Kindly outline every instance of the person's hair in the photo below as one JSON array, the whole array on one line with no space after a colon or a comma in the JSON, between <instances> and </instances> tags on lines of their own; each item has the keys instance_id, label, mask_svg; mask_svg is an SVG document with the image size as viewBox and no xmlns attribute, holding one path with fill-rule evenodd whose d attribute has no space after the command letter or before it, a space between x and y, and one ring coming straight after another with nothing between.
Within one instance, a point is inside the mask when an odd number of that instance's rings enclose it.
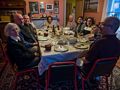
<instances>
[{"instance_id":1,"label":"person's hair","mask_svg":"<svg viewBox=\"0 0 120 90\"><path fill-rule=\"evenodd\" d=\"M25 15L24 13L23 18L27 17L31 18L26 14Z\"/></svg>"},{"instance_id":2,"label":"person's hair","mask_svg":"<svg viewBox=\"0 0 120 90\"><path fill-rule=\"evenodd\" d=\"M13 23L8 23L5 27L4 32L5 36L8 36L6 37L11 36L9 34L14 26L16 26L20 32L20 29L17 24Z\"/></svg>"},{"instance_id":3,"label":"person's hair","mask_svg":"<svg viewBox=\"0 0 120 90\"><path fill-rule=\"evenodd\" d=\"M83 20L83 16L79 16L77 19L78 21L78 18L82 18Z\"/></svg>"},{"instance_id":4,"label":"person's hair","mask_svg":"<svg viewBox=\"0 0 120 90\"><path fill-rule=\"evenodd\" d=\"M107 17L104 22L106 24L111 25L109 26L113 29L111 30L114 30L115 33L118 29L120 25L120 20L116 17L110 16L112 17Z\"/></svg>"},{"instance_id":5,"label":"person's hair","mask_svg":"<svg viewBox=\"0 0 120 90\"><path fill-rule=\"evenodd\" d=\"M54 19L50 16L48 16L47 18L47 22L50 17L52 21Z\"/></svg>"},{"instance_id":6,"label":"person's hair","mask_svg":"<svg viewBox=\"0 0 120 90\"><path fill-rule=\"evenodd\" d=\"M29 17L32 17L32 13L30 11L28 14Z\"/></svg>"},{"instance_id":7,"label":"person's hair","mask_svg":"<svg viewBox=\"0 0 120 90\"><path fill-rule=\"evenodd\" d=\"M78 18L77 16L76 22L77 24L78 19L81 18L83 21L83 17L81 16L79 16Z\"/></svg>"},{"instance_id":8,"label":"person's hair","mask_svg":"<svg viewBox=\"0 0 120 90\"><path fill-rule=\"evenodd\" d=\"M86 23L88 19L91 19L92 21L92 25L96 24L95 23L95 21L93 17L87 17L86 19Z\"/></svg>"}]
</instances>

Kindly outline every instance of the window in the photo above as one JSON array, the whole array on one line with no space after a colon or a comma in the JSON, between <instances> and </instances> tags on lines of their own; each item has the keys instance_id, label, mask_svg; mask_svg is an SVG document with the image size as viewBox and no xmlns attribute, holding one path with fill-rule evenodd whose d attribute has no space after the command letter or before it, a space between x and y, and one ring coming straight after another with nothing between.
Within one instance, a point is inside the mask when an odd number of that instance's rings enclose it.
<instances>
[{"instance_id":1,"label":"window","mask_svg":"<svg viewBox=\"0 0 120 90\"><path fill-rule=\"evenodd\" d=\"M107 16L115 16L119 18L120 20L120 0L108 0L108 11L107 9L108 13L107 11Z\"/></svg>"}]
</instances>

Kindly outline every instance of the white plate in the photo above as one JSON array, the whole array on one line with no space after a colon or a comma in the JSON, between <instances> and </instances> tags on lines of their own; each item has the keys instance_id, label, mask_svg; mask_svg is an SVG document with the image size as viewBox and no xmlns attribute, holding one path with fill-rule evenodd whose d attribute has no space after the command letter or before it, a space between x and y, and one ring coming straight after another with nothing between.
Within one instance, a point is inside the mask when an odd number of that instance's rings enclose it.
<instances>
[{"instance_id":1,"label":"white plate","mask_svg":"<svg viewBox=\"0 0 120 90\"><path fill-rule=\"evenodd\" d=\"M64 46L58 46L60 45L56 46L55 46L54 50L57 52L64 52L68 51L68 48Z\"/></svg>"},{"instance_id":2,"label":"white plate","mask_svg":"<svg viewBox=\"0 0 120 90\"><path fill-rule=\"evenodd\" d=\"M74 35L74 32L69 30L67 30L63 32L65 33L63 34L70 35Z\"/></svg>"},{"instance_id":3,"label":"white plate","mask_svg":"<svg viewBox=\"0 0 120 90\"><path fill-rule=\"evenodd\" d=\"M43 41L47 41L48 39L48 37L40 36L38 36L38 40Z\"/></svg>"},{"instance_id":4,"label":"white plate","mask_svg":"<svg viewBox=\"0 0 120 90\"><path fill-rule=\"evenodd\" d=\"M88 40L84 38L79 41L82 43L84 43L88 41Z\"/></svg>"},{"instance_id":5,"label":"white plate","mask_svg":"<svg viewBox=\"0 0 120 90\"><path fill-rule=\"evenodd\" d=\"M74 47L78 49L87 49L89 46L88 45L80 44L75 44Z\"/></svg>"}]
</instances>

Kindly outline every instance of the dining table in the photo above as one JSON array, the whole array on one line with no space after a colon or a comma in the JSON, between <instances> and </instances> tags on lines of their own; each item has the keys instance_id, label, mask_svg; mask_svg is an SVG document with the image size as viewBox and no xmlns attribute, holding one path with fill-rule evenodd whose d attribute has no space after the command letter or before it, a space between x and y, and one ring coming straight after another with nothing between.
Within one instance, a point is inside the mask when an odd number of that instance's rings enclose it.
<instances>
[{"instance_id":1,"label":"dining table","mask_svg":"<svg viewBox=\"0 0 120 90\"><path fill-rule=\"evenodd\" d=\"M80 38L80 37L77 38L73 36L75 35L63 35L65 34L59 35L51 35L50 32L48 36L44 36L44 33L46 32L39 30L38 32L42 32L42 34L40 34L38 33L38 41L40 46L41 54L42 52L40 63L39 61L38 67L39 75L41 75L47 70L49 65L55 62L62 62L70 60L74 60L75 58L79 58L81 54L89 49L90 42L89 41L85 39L85 37ZM50 50L46 50L45 44L46 45L47 45L50 44L51 46ZM72 40L74 38L76 39L76 42L73 43L73 42L71 44L70 40L72 41ZM64 43L64 41L67 43L59 44L59 41L63 41ZM77 49L77 45L82 46L83 46L84 47L78 47ZM86 45L86 47L85 47L82 45ZM72 38L72 39L69 39L71 38Z\"/></svg>"}]
</instances>

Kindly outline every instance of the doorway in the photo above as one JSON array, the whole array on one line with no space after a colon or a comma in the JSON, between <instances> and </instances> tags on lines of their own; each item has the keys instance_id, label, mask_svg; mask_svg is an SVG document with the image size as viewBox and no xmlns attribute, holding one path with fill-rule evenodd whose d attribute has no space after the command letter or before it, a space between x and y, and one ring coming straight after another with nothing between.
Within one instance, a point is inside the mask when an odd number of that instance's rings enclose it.
<instances>
[{"instance_id":1,"label":"doorway","mask_svg":"<svg viewBox=\"0 0 120 90\"><path fill-rule=\"evenodd\" d=\"M66 23L64 24L67 24L68 18L71 13L73 15L75 20L78 18L76 17L83 16L84 8L84 0L66 0Z\"/></svg>"}]
</instances>

